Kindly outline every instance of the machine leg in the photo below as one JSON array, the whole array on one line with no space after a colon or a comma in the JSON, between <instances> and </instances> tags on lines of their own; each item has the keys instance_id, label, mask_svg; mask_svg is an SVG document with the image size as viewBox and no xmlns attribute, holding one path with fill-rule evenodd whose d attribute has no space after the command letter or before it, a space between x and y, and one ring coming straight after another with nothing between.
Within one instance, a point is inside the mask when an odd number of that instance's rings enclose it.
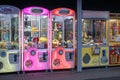
<instances>
[{"instance_id":1,"label":"machine leg","mask_svg":"<svg viewBox=\"0 0 120 80\"><path fill-rule=\"evenodd\" d=\"M50 72L53 72L53 70L50 70Z\"/></svg>"},{"instance_id":2,"label":"machine leg","mask_svg":"<svg viewBox=\"0 0 120 80\"><path fill-rule=\"evenodd\" d=\"M24 70L22 73L25 74Z\"/></svg>"},{"instance_id":3,"label":"machine leg","mask_svg":"<svg viewBox=\"0 0 120 80\"><path fill-rule=\"evenodd\" d=\"M20 74L20 71L18 71L17 74Z\"/></svg>"},{"instance_id":4,"label":"machine leg","mask_svg":"<svg viewBox=\"0 0 120 80\"><path fill-rule=\"evenodd\" d=\"M45 72L48 72L48 70L45 70Z\"/></svg>"}]
</instances>

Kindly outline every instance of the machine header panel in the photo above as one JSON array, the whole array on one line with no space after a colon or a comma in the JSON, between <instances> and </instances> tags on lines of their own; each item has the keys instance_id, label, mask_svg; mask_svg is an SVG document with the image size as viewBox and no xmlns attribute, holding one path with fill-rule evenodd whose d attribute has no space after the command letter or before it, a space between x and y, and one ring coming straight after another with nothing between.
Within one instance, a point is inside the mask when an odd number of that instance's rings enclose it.
<instances>
[{"instance_id":1,"label":"machine header panel","mask_svg":"<svg viewBox=\"0 0 120 80\"><path fill-rule=\"evenodd\" d=\"M53 10L52 9L52 14L60 16L72 16L76 13L71 9L67 8L57 8Z\"/></svg>"},{"instance_id":2,"label":"machine header panel","mask_svg":"<svg viewBox=\"0 0 120 80\"><path fill-rule=\"evenodd\" d=\"M18 14L19 12L19 8L9 5L0 5L0 13L5 14Z\"/></svg>"},{"instance_id":3,"label":"machine header panel","mask_svg":"<svg viewBox=\"0 0 120 80\"><path fill-rule=\"evenodd\" d=\"M108 19L109 17L109 11L83 11L82 13L82 17L85 18L101 18Z\"/></svg>"},{"instance_id":4,"label":"machine header panel","mask_svg":"<svg viewBox=\"0 0 120 80\"><path fill-rule=\"evenodd\" d=\"M34 15L43 15L48 14L49 11L47 9L40 7L34 6L30 6L32 7L28 7L23 9L23 13L31 15L31 14Z\"/></svg>"}]
</instances>

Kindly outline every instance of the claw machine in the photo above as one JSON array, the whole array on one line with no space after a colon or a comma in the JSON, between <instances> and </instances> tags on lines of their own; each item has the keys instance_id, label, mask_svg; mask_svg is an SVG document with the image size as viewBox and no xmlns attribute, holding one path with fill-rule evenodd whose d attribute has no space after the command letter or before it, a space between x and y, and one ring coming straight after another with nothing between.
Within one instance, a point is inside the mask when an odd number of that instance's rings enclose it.
<instances>
[{"instance_id":1,"label":"claw machine","mask_svg":"<svg viewBox=\"0 0 120 80\"><path fill-rule=\"evenodd\" d=\"M85 67L91 67L106 66L109 64L109 53L108 38L108 32L109 28L108 26L109 16L109 12L107 11L94 11L84 10L82 13L82 47L83 45L82 50L82 66Z\"/></svg>"},{"instance_id":2,"label":"claw machine","mask_svg":"<svg viewBox=\"0 0 120 80\"><path fill-rule=\"evenodd\" d=\"M50 47L51 55L51 68L52 70L61 69L70 69L74 68L75 64L75 13L72 9L66 8L57 8L51 11L51 23L50 32L51 30L50 34L51 34L50 38L50 42L53 42L50 44L51 48Z\"/></svg>"},{"instance_id":3,"label":"claw machine","mask_svg":"<svg viewBox=\"0 0 120 80\"><path fill-rule=\"evenodd\" d=\"M109 21L110 25L109 23L110 27L109 38L110 36L109 45L109 54L110 52L109 56L110 60L109 62L110 66L113 66L120 65L120 13L110 13L110 23Z\"/></svg>"},{"instance_id":4,"label":"claw machine","mask_svg":"<svg viewBox=\"0 0 120 80\"><path fill-rule=\"evenodd\" d=\"M20 12L19 8L16 7L11 5L0 5L0 73L15 72L19 72L20 70L20 66L21 66L20 62L20 58L21 54L20 54L21 52L20 47L19 43L20 45Z\"/></svg>"},{"instance_id":5,"label":"claw machine","mask_svg":"<svg viewBox=\"0 0 120 80\"><path fill-rule=\"evenodd\" d=\"M23 52L22 59L22 71L28 71L41 70L45 70L49 69L49 48L48 50L49 46L48 41L49 33L48 26L49 28L48 22L49 24L49 11L46 9L42 7L36 6L30 6L32 7L27 7L22 10L22 21L23 19L22 25L23 31L22 33L23 37L22 35L23 40L22 47L22 54Z\"/></svg>"}]
</instances>

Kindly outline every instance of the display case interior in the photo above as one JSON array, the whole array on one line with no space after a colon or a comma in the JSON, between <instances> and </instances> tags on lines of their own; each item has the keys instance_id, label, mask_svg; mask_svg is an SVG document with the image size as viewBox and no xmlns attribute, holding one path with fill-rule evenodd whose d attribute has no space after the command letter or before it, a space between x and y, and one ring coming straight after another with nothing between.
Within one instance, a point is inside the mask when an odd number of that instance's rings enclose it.
<instances>
[{"instance_id":1,"label":"display case interior","mask_svg":"<svg viewBox=\"0 0 120 80\"><path fill-rule=\"evenodd\" d=\"M106 27L107 29L106 24L106 20L102 19L83 19L82 22L82 27L83 25L82 30L82 41L83 45L92 45L96 44L97 45L106 44L106 37L107 39L106 34Z\"/></svg>"},{"instance_id":2,"label":"display case interior","mask_svg":"<svg viewBox=\"0 0 120 80\"><path fill-rule=\"evenodd\" d=\"M52 46L53 48L58 47L62 46L61 47L69 48L73 48L73 17L71 16L64 17L58 16L54 16L52 24L53 24L52 27L53 27L52 30L52 35L53 33L52 38Z\"/></svg>"},{"instance_id":3,"label":"display case interior","mask_svg":"<svg viewBox=\"0 0 120 80\"><path fill-rule=\"evenodd\" d=\"M47 26L48 20L48 16L43 15L45 16L40 16L28 15L24 15L25 19L24 20L24 49L28 48L29 47L36 47L38 49L45 49L49 46L47 46L47 40L48 42L47 37L47 28L48 24Z\"/></svg>"},{"instance_id":4,"label":"display case interior","mask_svg":"<svg viewBox=\"0 0 120 80\"><path fill-rule=\"evenodd\" d=\"M3 49L14 50L18 50L19 48L19 15L17 14L0 14L0 48Z\"/></svg>"}]
</instances>

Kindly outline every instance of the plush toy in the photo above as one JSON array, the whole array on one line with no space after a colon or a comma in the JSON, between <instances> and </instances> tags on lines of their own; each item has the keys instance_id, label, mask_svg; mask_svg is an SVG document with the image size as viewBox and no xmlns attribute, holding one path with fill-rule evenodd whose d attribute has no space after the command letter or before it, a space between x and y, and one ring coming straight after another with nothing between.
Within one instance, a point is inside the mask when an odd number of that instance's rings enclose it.
<instances>
[{"instance_id":1,"label":"plush toy","mask_svg":"<svg viewBox=\"0 0 120 80\"><path fill-rule=\"evenodd\" d=\"M57 26L56 22L55 24L54 22L53 27L54 31L58 31Z\"/></svg>"},{"instance_id":2,"label":"plush toy","mask_svg":"<svg viewBox=\"0 0 120 80\"><path fill-rule=\"evenodd\" d=\"M13 42L11 43L12 45L12 49L18 49L18 43Z\"/></svg>"},{"instance_id":3,"label":"plush toy","mask_svg":"<svg viewBox=\"0 0 120 80\"><path fill-rule=\"evenodd\" d=\"M39 40L38 47L41 48L47 48L47 37L43 37L39 38Z\"/></svg>"},{"instance_id":4,"label":"plush toy","mask_svg":"<svg viewBox=\"0 0 120 80\"><path fill-rule=\"evenodd\" d=\"M61 31L62 31L62 27L61 23L57 23L57 25L56 25L58 30Z\"/></svg>"},{"instance_id":5,"label":"plush toy","mask_svg":"<svg viewBox=\"0 0 120 80\"><path fill-rule=\"evenodd\" d=\"M52 41L53 48L54 47L58 47L59 45L59 40L55 39Z\"/></svg>"},{"instance_id":6,"label":"plush toy","mask_svg":"<svg viewBox=\"0 0 120 80\"><path fill-rule=\"evenodd\" d=\"M6 49L7 48L6 43L3 39L0 43L0 47Z\"/></svg>"},{"instance_id":7,"label":"plush toy","mask_svg":"<svg viewBox=\"0 0 120 80\"><path fill-rule=\"evenodd\" d=\"M40 30L36 27L34 25L31 29L32 32L36 32Z\"/></svg>"},{"instance_id":8,"label":"plush toy","mask_svg":"<svg viewBox=\"0 0 120 80\"><path fill-rule=\"evenodd\" d=\"M32 47L33 45L34 44L30 41L29 40L27 47Z\"/></svg>"},{"instance_id":9,"label":"plush toy","mask_svg":"<svg viewBox=\"0 0 120 80\"><path fill-rule=\"evenodd\" d=\"M56 37L55 38L59 40L63 39L62 38L62 32L60 31L58 31Z\"/></svg>"},{"instance_id":10,"label":"plush toy","mask_svg":"<svg viewBox=\"0 0 120 80\"><path fill-rule=\"evenodd\" d=\"M26 43L28 43L27 36L24 36L24 43L28 44Z\"/></svg>"},{"instance_id":11,"label":"plush toy","mask_svg":"<svg viewBox=\"0 0 120 80\"><path fill-rule=\"evenodd\" d=\"M39 39L38 36L34 36L36 37L33 37L33 41L34 43L38 43Z\"/></svg>"},{"instance_id":12,"label":"plush toy","mask_svg":"<svg viewBox=\"0 0 120 80\"><path fill-rule=\"evenodd\" d=\"M71 30L69 33L69 39L72 40L73 38L73 32Z\"/></svg>"},{"instance_id":13,"label":"plush toy","mask_svg":"<svg viewBox=\"0 0 120 80\"><path fill-rule=\"evenodd\" d=\"M24 45L24 49L27 49L28 48L28 44L25 43Z\"/></svg>"},{"instance_id":14,"label":"plush toy","mask_svg":"<svg viewBox=\"0 0 120 80\"><path fill-rule=\"evenodd\" d=\"M57 28L61 28L62 27L61 23L58 23L56 24Z\"/></svg>"},{"instance_id":15,"label":"plush toy","mask_svg":"<svg viewBox=\"0 0 120 80\"><path fill-rule=\"evenodd\" d=\"M47 43L47 38L45 37L40 37L39 40L39 42L46 43Z\"/></svg>"},{"instance_id":16,"label":"plush toy","mask_svg":"<svg viewBox=\"0 0 120 80\"><path fill-rule=\"evenodd\" d=\"M32 41L32 37L30 36L28 36L28 42Z\"/></svg>"},{"instance_id":17,"label":"plush toy","mask_svg":"<svg viewBox=\"0 0 120 80\"><path fill-rule=\"evenodd\" d=\"M67 40L66 43L66 47L68 48L72 48L73 46L73 42L72 44L71 40Z\"/></svg>"},{"instance_id":18,"label":"plush toy","mask_svg":"<svg viewBox=\"0 0 120 80\"><path fill-rule=\"evenodd\" d=\"M33 38L32 39L34 40L31 40L35 43L38 43L39 41L39 37L38 33L34 32Z\"/></svg>"}]
</instances>

